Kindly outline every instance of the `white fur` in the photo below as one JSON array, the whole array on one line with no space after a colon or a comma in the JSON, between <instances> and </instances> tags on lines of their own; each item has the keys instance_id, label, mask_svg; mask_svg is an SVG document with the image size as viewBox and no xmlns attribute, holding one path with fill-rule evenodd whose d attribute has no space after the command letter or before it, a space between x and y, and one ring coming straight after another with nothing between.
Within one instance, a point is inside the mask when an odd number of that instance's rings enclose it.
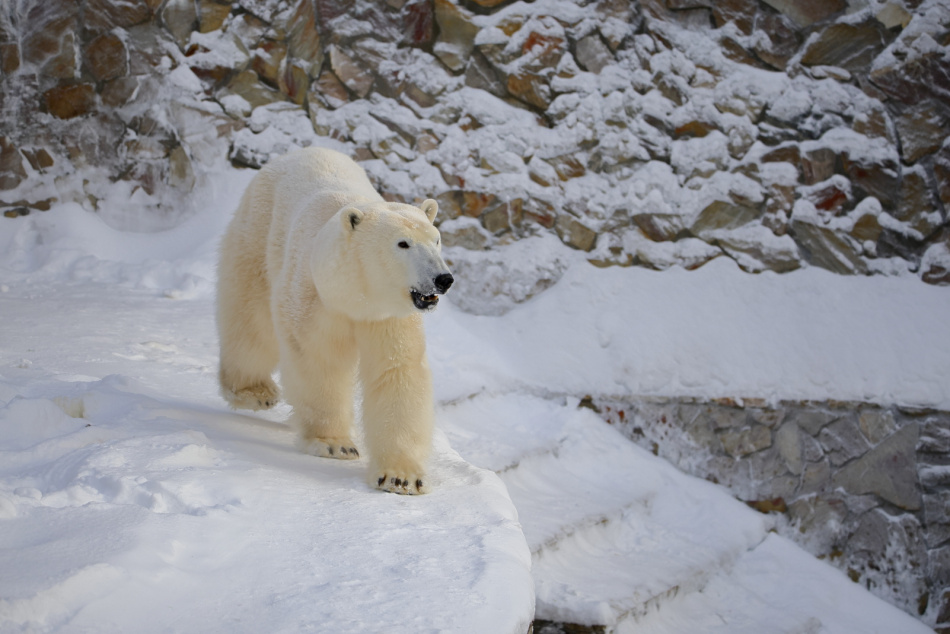
<instances>
[{"instance_id":1,"label":"white fur","mask_svg":"<svg viewBox=\"0 0 950 634\"><path fill-rule=\"evenodd\" d=\"M279 366L285 399L294 407L292 421L298 431L300 448L315 455L346 459L359 456L351 437L355 380L362 383L364 434L370 461L369 478L374 486L401 493L421 493L427 490L425 467L432 443L433 399L421 312L413 302L411 291L427 297L436 294L435 277L449 273L441 257L440 236L432 223L438 204L428 199L420 207L384 201L372 186L362 168L341 153L311 147L271 161L253 178L223 239L220 256L217 321L221 340L220 380L222 393L234 408L262 409L273 406L280 396L271 374Z\"/></svg>"}]
</instances>

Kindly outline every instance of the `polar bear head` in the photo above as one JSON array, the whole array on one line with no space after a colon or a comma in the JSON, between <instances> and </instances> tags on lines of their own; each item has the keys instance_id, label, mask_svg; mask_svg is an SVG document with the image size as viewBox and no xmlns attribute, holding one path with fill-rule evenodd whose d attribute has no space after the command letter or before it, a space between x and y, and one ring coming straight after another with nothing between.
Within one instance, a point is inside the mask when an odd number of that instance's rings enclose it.
<instances>
[{"instance_id":1,"label":"polar bear head","mask_svg":"<svg viewBox=\"0 0 950 634\"><path fill-rule=\"evenodd\" d=\"M432 223L439 208L437 202L431 199L423 202L420 207L400 203L376 202L345 206L327 223L318 236L311 262L311 271L321 301L328 307L358 320L374 320L404 316L433 309L455 280L441 256L441 235Z\"/></svg>"}]
</instances>

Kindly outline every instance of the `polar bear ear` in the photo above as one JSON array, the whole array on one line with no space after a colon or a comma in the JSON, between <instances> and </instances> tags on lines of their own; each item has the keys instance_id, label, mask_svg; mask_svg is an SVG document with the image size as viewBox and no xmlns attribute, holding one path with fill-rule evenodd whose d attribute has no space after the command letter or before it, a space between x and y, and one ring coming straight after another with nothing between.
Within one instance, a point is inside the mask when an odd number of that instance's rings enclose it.
<instances>
[{"instance_id":1,"label":"polar bear ear","mask_svg":"<svg viewBox=\"0 0 950 634\"><path fill-rule=\"evenodd\" d=\"M438 204L436 200L430 199L426 199L420 206L421 210L424 212L431 224L434 220L438 211Z\"/></svg>"},{"instance_id":2,"label":"polar bear ear","mask_svg":"<svg viewBox=\"0 0 950 634\"><path fill-rule=\"evenodd\" d=\"M354 230L362 221L364 216L363 212L355 207L346 207L341 212L341 220L345 230Z\"/></svg>"}]
</instances>

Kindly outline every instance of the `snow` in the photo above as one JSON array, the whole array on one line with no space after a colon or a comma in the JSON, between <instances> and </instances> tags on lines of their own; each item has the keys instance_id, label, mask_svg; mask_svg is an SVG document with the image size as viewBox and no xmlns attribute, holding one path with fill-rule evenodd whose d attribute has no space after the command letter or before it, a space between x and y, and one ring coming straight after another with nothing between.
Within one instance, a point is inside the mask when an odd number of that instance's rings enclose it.
<instances>
[{"instance_id":1,"label":"snow","mask_svg":"<svg viewBox=\"0 0 950 634\"><path fill-rule=\"evenodd\" d=\"M409 498L376 492L364 482L363 464L323 460L295 452L285 404L265 414L230 411L217 394L213 303L216 243L252 172L221 168L195 196L196 213L170 230L133 232L114 229L100 216L72 203L2 222L0 238L0 631L525 632L537 606L539 617L607 622L659 632L707 631L714 614L720 631L752 631L774 615L799 615L773 631L911 631L922 626L769 531L768 522L715 486L686 476L626 440L576 402L583 394L842 399L950 408L950 350L944 333L950 298L945 289L923 285L915 276L840 277L811 267L785 275L744 273L724 257L695 270L597 269L549 236L502 247L492 279L510 279L527 301L477 315L462 311L463 287L426 320L438 407L432 495ZM636 557L644 564L605 571L599 593L576 586L579 561L605 567L617 556ZM515 267L530 266L533 252L553 287L533 289ZM117 193L101 205L118 211L125 201Z\"/></svg>"}]
</instances>

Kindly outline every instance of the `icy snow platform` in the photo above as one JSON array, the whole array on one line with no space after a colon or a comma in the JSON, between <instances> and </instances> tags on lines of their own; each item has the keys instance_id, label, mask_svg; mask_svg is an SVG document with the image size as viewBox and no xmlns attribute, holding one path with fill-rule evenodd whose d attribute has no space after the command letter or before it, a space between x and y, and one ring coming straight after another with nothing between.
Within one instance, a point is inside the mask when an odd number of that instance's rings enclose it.
<instances>
[{"instance_id":1,"label":"icy snow platform","mask_svg":"<svg viewBox=\"0 0 950 634\"><path fill-rule=\"evenodd\" d=\"M0 544L0 632L400 632L527 632L535 610L530 555L513 505L498 475L465 463L437 434L430 495L410 497L378 492L365 482L365 461L335 461L303 455L294 449L285 406L261 415L229 411L216 391L216 341L211 298L178 301L147 293L83 284L0 294Z\"/></svg>"}]
</instances>

